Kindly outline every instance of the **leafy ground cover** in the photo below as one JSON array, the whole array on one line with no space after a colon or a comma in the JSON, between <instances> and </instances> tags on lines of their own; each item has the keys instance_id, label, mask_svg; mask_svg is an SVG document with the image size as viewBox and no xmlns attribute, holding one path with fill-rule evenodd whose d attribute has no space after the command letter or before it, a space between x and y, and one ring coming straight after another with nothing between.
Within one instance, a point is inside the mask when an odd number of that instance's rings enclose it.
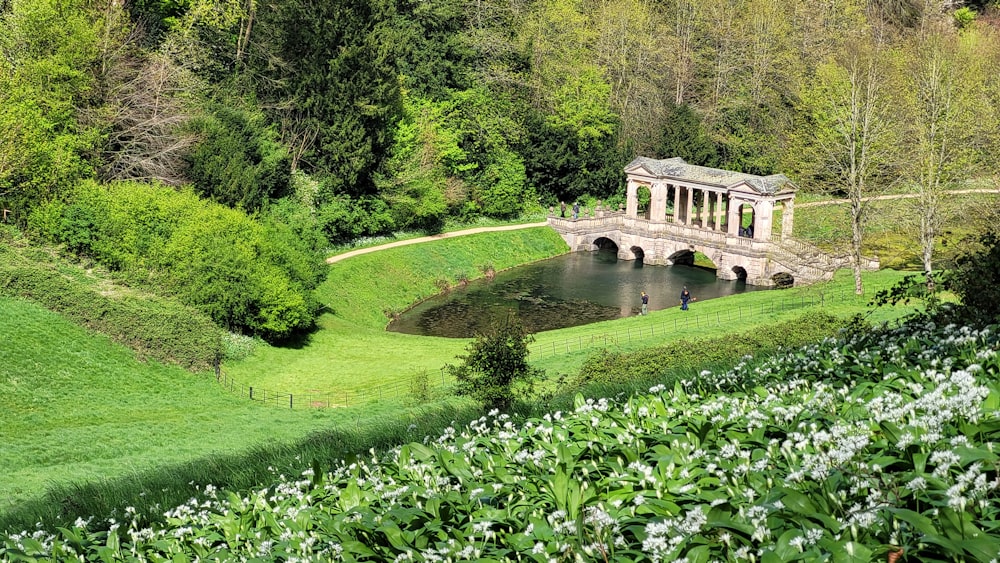
<instances>
[{"instance_id":1,"label":"leafy ground cover","mask_svg":"<svg viewBox=\"0 0 1000 563\"><path fill-rule=\"evenodd\" d=\"M761 362L748 361L725 373L702 373L698 379L619 400L578 398L573 410L522 421L493 413L465 427L449 427L442 435L403 445L388 453L345 461L328 470L315 466L249 494L234 494L204 483L203 497L166 511L167 525L146 526L144 515L129 510L106 531L90 531L95 523L82 521L61 530L33 530L1 539L3 558L149 559L458 561L471 559L553 561L588 559L647 561L869 561L901 549L907 560L988 561L1000 556L996 441L1000 438L999 333L916 321L904 327L828 340Z\"/></svg>"}]
</instances>

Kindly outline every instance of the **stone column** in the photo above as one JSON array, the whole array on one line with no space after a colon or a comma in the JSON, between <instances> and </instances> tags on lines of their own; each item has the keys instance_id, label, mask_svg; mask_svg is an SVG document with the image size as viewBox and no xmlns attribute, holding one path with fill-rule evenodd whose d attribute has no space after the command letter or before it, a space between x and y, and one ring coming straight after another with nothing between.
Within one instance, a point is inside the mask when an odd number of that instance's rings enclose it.
<instances>
[{"instance_id":1,"label":"stone column","mask_svg":"<svg viewBox=\"0 0 1000 563\"><path fill-rule=\"evenodd\" d=\"M674 189L673 222L679 225L680 221L680 194L681 186L673 185Z\"/></svg>"},{"instance_id":2,"label":"stone column","mask_svg":"<svg viewBox=\"0 0 1000 563\"><path fill-rule=\"evenodd\" d=\"M721 192L715 192L716 202L713 219L714 223L713 231L721 232L725 217L723 202L724 194Z\"/></svg>"},{"instance_id":3,"label":"stone column","mask_svg":"<svg viewBox=\"0 0 1000 563\"><path fill-rule=\"evenodd\" d=\"M650 221L664 222L666 215L666 203L667 191L666 184L661 182L656 182L651 186L650 191L651 200L650 203Z\"/></svg>"},{"instance_id":4,"label":"stone column","mask_svg":"<svg viewBox=\"0 0 1000 563\"><path fill-rule=\"evenodd\" d=\"M736 237L739 235L740 219L739 210L743 202L741 200L730 197L727 209L728 224L727 233L728 236Z\"/></svg>"},{"instance_id":5,"label":"stone column","mask_svg":"<svg viewBox=\"0 0 1000 563\"><path fill-rule=\"evenodd\" d=\"M637 182L629 178L627 185L627 194L626 215L627 217L636 218L638 209L638 202L637 191L638 187Z\"/></svg>"},{"instance_id":6,"label":"stone column","mask_svg":"<svg viewBox=\"0 0 1000 563\"><path fill-rule=\"evenodd\" d=\"M686 204L685 223L687 225L693 225L693 213L694 193L693 189L685 187L687 198Z\"/></svg>"},{"instance_id":7,"label":"stone column","mask_svg":"<svg viewBox=\"0 0 1000 563\"><path fill-rule=\"evenodd\" d=\"M787 200L783 210L781 235L782 239L793 236L794 206L794 200L792 199Z\"/></svg>"}]
</instances>

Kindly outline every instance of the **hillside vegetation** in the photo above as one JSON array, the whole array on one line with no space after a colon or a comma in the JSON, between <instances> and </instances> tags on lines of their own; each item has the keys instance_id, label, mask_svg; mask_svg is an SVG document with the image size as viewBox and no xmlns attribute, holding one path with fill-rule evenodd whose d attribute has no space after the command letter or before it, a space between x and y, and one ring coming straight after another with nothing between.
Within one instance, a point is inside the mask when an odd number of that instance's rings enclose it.
<instances>
[{"instance_id":1,"label":"hillside vegetation","mask_svg":"<svg viewBox=\"0 0 1000 563\"><path fill-rule=\"evenodd\" d=\"M600 200L613 208L625 201L622 168L636 156L684 158L689 163L760 175L785 174L803 191L851 198L849 236L821 242L862 252L869 212L862 198L889 192L919 194L899 224L905 235L893 248L919 248L919 266L932 272L947 222L946 190L992 184L1000 152L1000 52L996 6L987 2L953 3L845 0L818 7L771 0L562 1L558 0L335 0L318 4L291 0L267 7L251 2L207 0L151 1L15 0L0 4L0 219L68 253L96 261L121 278L196 309L227 330L273 342L291 341L310 331L322 311L311 292L322 278L320 259L331 247L400 231L439 232L445 225L483 218L510 220L563 202ZM967 212L963 219L982 229L982 213Z\"/></svg>"},{"instance_id":2,"label":"hillside vegetation","mask_svg":"<svg viewBox=\"0 0 1000 563\"><path fill-rule=\"evenodd\" d=\"M922 322L891 330L876 330L791 351L768 361L748 361L725 373L702 372L697 379L622 400L578 400L572 410L520 421L496 414L375 456L340 463L328 471L317 465L260 490L238 494L206 486L200 499L166 510L166 524L147 525L144 515L129 510L106 531L93 531L85 520L63 530L26 532L1 539L3 557L170 560L178 558L347 560L505 560L754 561L837 560L867 562L900 550L908 559L988 561L1000 555L996 526L997 482L993 479L1000 399L997 333Z\"/></svg>"}]
</instances>

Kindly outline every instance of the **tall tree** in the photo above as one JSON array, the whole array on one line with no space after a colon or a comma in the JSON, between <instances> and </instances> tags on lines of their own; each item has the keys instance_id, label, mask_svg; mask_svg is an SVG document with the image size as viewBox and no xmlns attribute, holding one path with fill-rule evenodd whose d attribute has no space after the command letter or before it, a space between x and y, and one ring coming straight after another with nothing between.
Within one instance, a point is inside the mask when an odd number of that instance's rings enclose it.
<instances>
[{"instance_id":1,"label":"tall tree","mask_svg":"<svg viewBox=\"0 0 1000 563\"><path fill-rule=\"evenodd\" d=\"M835 188L844 190L849 201L852 233L850 246L856 293L863 294L862 267L862 245L868 210L868 198L885 190L890 184L888 170L892 163L897 140L893 126L888 65L880 35L876 32L858 38L835 60L820 67L817 86L807 94L816 125L816 157L818 161L818 179Z\"/></svg>"},{"instance_id":2,"label":"tall tree","mask_svg":"<svg viewBox=\"0 0 1000 563\"><path fill-rule=\"evenodd\" d=\"M601 0L594 18L594 24L598 32L595 47L598 64L605 74L611 89L610 96L611 108L621 119L621 141L640 153L646 154L652 151L657 143L660 125L665 118L662 92L666 85L668 50L666 43L658 40L664 24L661 14L652 0Z\"/></svg>"},{"instance_id":3,"label":"tall tree","mask_svg":"<svg viewBox=\"0 0 1000 563\"><path fill-rule=\"evenodd\" d=\"M382 162L392 141L391 131L401 112L400 89L393 62L394 46L383 43L391 28L392 2L378 0L335 0L331 1L289 0L258 11L253 32L267 48L253 64L263 76L258 94L281 127L283 138L292 149L293 166L303 168L323 178L326 194L348 193L354 195L372 194L375 190L373 173Z\"/></svg>"},{"instance_id":4,"label":"tall tree","mask_svg":"<svg viewBox=\"0 0 1000 563\"><path fill-rule=\"evenodd\" d=\"M922 261L928 288L935 288L932 275L934 247L940 235L945 219L944 209L945 191L971 176L978 163L978 145L984 120L989 114L982 86L988 78L980 72L983 68L977 37L974 33L959 35L942 21L925 24L926 33L919 35L908 51L910 58L906 67L906 86L903 101L907 152L904 171L905 177L916 189L918 196L915 210L918 217Z\"/></svg>"}]
</instances>

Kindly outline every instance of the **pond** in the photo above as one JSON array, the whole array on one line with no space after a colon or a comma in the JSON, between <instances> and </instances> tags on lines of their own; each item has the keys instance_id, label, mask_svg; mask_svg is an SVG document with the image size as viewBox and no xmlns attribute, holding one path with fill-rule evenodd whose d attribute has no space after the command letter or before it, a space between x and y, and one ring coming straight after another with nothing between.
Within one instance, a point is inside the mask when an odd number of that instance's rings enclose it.
<instances>
[{"instance_id":1,"label":"pond","mask_svg":"<svg viewBox=\"0 0 1000 563\"><path fill-rule=\"evenodd\" d=\"M698 301L749 291L766 289L737 281L718 280L714 270L683 265L663 266L644 265L639 261L619 261L614 251L603 250L595 252L575 252L500 272L492 280L480 279L418 304L390 323L386 330L417 335L466 338L487 330L493 319L514 310L526 329L532 333L615 319L640 314L640 292L649 294L649 311L679 306L679 295L685 285Z\"/></svg>"}]
</instances>

